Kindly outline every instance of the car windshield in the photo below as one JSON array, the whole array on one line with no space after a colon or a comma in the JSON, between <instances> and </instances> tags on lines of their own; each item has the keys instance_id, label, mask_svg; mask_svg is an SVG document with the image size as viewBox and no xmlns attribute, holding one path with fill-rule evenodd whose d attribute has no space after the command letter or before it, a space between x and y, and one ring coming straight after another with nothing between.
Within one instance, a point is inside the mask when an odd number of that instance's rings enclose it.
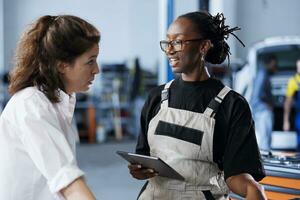
<instances>
[{"instance_id":1,"label":"car windshield","mask_svg":"<svg viewBox=\"0 0 300 200\"><path fill-rule=\"evenodd\" d=\"M300 58L300 44L294 44L292 45L283 45L268 47L259 50L258 53L258 59L257 61L259 65L263 63L263 58L266 56L271 54L276 56L278 61L278 67L277 65L278 72L291 71L296 71L296 62L297 58Z\"/></svg>"}]
</instances>

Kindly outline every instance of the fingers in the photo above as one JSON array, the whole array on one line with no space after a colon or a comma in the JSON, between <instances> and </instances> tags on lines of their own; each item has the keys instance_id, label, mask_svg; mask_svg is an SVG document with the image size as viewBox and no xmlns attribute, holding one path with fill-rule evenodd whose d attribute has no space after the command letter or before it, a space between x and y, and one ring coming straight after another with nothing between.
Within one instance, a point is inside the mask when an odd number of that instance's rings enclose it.
<instances>
[{"instance_id":1,"label":"fingers","mask_svg":"<svg viewBox=\"0 0 300 200\"><path fill-rule=\"evenodd\" d=\"M159 174L152 169L146 168L142 168L142 166L138 164L131 164L129 165L128 166L129 170L131 175L135 178L141 180L142 180L146 179L151 178L158 175Z\"/></svg>"},{"instance_id":2,"label":"fingers","mask_svg":"<svg viewBox=\"0 0 300 200\"><path fill-rule=\"evenodd\" d=\"M143 167L139 164L129 164L128 166L129 170L139 170Z\"/></svg>"}]
</instances>

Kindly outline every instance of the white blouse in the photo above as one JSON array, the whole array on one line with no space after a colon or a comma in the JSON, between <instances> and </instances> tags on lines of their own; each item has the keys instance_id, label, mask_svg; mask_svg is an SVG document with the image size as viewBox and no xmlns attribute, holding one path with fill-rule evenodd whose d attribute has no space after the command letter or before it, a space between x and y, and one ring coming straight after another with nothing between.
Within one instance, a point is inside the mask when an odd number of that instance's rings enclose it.
<instances>
[{"instance_id":1,"label":"white blouse","mask_svg":"<svg viewBox=\"0 0 300 200\"><path fill-rule=\"evenodd\" d=\"M70 96L60 90L61 103L51 103L44 94L35 87L28 87L16 93L10 100L3 111L0 118L0 200L46 200L63 199L59 192L63 188L79 177L84 173L77 167L75 152L75 145L78 138L77 132L72 125L72 119L76 102L75 95Z\"/></svg>"}]
</instances>

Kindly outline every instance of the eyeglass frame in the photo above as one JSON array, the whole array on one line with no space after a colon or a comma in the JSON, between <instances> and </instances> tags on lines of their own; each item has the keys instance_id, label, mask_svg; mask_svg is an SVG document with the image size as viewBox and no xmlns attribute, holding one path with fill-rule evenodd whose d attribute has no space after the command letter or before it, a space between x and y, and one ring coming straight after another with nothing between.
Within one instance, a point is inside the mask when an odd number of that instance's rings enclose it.
<instances>
[{"instance_id":1,"label":"eyeglass frame","mask_svg":"<svg viewBox=\"0 0 300 200\"><path fill-rule=\"evenodd\" d=\"M189 42L197 41L206 40L203 38L196 38L194 39L190 39L184 40L178 39L169 41L165 40L161 40L160 43L160 47L162 51L166 53L167 48L170 48L171 45L172 47L175 51L175 52L182 51L183 45L184 43ZM175 50L174 44L171 44L177 41L177 42L180 41L180 50ZM166 45L167 43L167 46L165 50L162 48L162 44L164 41Z\"/></svg>"}]
</instances>

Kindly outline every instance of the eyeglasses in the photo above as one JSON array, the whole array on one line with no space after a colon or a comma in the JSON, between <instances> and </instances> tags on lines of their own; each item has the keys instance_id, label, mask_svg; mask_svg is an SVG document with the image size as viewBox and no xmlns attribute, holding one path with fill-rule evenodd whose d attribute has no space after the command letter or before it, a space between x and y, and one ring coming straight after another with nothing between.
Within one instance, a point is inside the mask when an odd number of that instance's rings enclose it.
<instances>
[{"instance_id":1,"label":"eyeglasses","mask_svg":"<svg viewBox=\"0 0 300 200\"><path fill-rule=\"evenodd\" d=\"M178 40L180 39L168 41L164 40L160 41L160 47L163 52L167 52L167 49L171 47L172 45L173 51L178 52L176 51L181 51L184 43L188 42L199 41L203 40L203 38L195 38L197 39L182 40Z\"/></svg>"}]
</instances>

